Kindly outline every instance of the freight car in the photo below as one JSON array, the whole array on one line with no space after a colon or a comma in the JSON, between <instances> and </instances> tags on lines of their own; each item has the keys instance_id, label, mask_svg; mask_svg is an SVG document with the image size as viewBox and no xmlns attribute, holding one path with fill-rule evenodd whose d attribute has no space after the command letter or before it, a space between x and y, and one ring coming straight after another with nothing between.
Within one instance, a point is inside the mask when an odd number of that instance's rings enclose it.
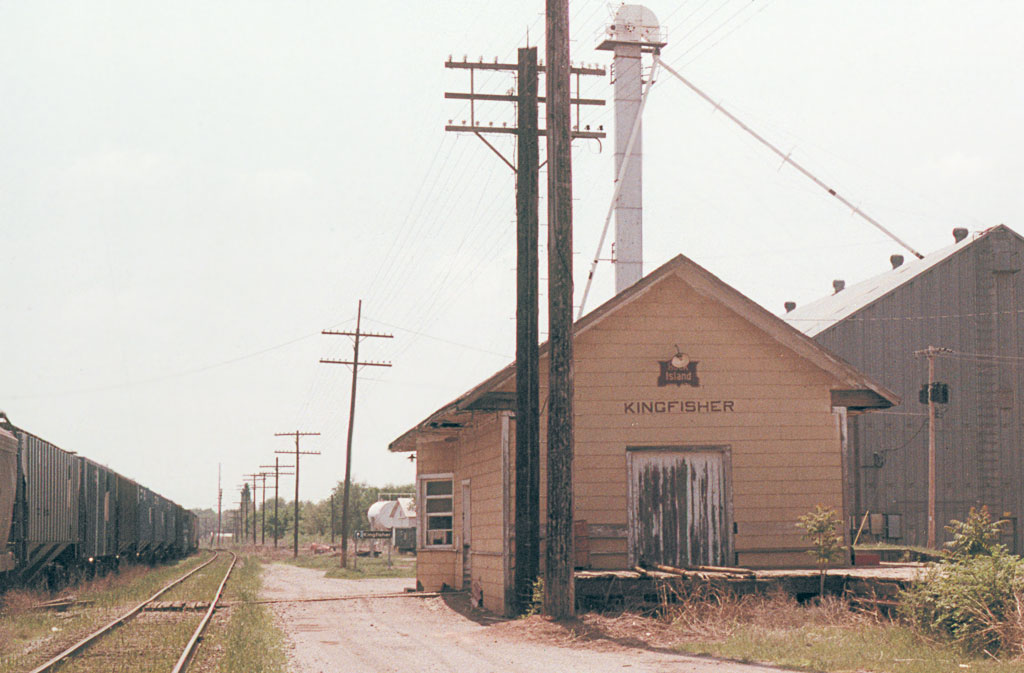
<instances>
[{"instance_id":1,"label":"freight car","mask_svg":"<svg viewBox=\"0 0 1024 673\"><path fill-rule=\"evenodd\" d=\"M0 588L13 585L45 584L53 587L84 576L108 572L127 562L157 562L185 556L197 549L194 515L173 502L102 465L62 449L10 423L0 411Z\"/></svg>"}]
</instances>

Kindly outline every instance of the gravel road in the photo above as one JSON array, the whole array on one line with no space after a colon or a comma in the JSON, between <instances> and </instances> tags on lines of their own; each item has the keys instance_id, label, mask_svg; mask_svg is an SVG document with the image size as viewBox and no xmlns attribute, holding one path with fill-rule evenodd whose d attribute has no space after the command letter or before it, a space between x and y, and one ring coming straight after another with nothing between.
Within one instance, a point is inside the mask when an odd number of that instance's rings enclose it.
<instances>
[{"instance_id":1,"label":"gravel road","mask_svg":"<svg viewBox=\"0 0 1024 673\"><path fill-rule=\"evenodd\" d=\"M270 605L289 640L290 673L421 673L599 673L628 671L636 673L778 673L779 669L682 655L654 647L639 648L591 641L580 641L551 644L521 637L515 622L491 618L460 603L460 598L375 597L370 594L398 594L415 585L413 579L348 580L323 578L323 572L282 564L270 564L264 569L262 598L287 601L325 597L358 596L349 600L275 603Z\"/></svg>"}]
</instances>

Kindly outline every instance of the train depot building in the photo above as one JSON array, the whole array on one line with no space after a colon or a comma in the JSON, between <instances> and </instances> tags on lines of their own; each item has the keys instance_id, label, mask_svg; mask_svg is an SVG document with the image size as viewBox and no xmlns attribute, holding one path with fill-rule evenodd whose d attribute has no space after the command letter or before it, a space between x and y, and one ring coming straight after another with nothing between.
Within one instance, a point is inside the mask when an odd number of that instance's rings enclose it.
<instances>
[{"instance_id":1,"label":"train depot building","mask_svg":"<svg viewBox=\"0 0 1024 673\"><path fill-rule=\"evenodd\" d=\"M850 494L844 491L843 465L847 416L897 405L897 397L684 256L678 256L574 323L575 408L574 511L577 568L628 569L639 563L773 567L807 566L807 547L795 523L819 503L846 515ZM423 589L471 588L489 611L509 612L514 553L515 365L510 365L419 423L391 443L391 452L416 452L419 524L417 579ZM541 558L543 563L545 505L547 344L540 350L541 448Z\"/></svg>"}]
</instances>

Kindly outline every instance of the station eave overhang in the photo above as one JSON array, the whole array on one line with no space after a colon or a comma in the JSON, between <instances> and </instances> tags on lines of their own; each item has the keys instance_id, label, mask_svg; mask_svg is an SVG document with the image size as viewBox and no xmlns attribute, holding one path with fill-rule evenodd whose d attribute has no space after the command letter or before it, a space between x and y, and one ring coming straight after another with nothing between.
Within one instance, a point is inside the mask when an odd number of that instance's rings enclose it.
<instances>
[{"instance_id":1,"label":"station eave overhang","mask_svg":"<svg viewBox=\"0 0 1024 673\"><path fill-rule=\"evenodd\" d=\"M440 409L389 444L388 448L390 452L414 452L421 443L445 441L454 441L459 430L466 426L473 412L513 411L516 405L514 392L497 391L489 389L495 376L463 396ZM504 369L499 375L505 374Z\"/></svg>"},{"instance_id":2,"label":"station eave overhang","mask_svg":"<svg viewBox=\"0 0 1024 673\"><path fill-rule=\"evenodd\" d=\"M833 407L845 407L850 413L857 413L891 408L899 400L893 400L878 393L873 390L860 388L856 389L831 390L831 402Z\"/></svg>"}]
</instances>

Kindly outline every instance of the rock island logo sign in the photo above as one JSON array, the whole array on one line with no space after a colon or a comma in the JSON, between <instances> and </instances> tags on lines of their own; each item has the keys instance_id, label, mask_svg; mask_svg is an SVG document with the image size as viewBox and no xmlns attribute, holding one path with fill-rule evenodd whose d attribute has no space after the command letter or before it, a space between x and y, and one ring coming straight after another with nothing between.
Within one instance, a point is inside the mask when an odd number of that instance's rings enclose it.
<instances>
[{"instance_id":1,"label":"rock island logo sign","mask_svg":"<svg viewBox=\"0 0 1024 673\"><path fill-rule=\"evenodd\" d=\"M673 385L681 386L685 384L694 387L699 387L700 383L697 371L698 361L692 361L676 344L676 353L669 360L659 361L660 371L657 381L658 388Z\"/></svg>"}]
</instances>

